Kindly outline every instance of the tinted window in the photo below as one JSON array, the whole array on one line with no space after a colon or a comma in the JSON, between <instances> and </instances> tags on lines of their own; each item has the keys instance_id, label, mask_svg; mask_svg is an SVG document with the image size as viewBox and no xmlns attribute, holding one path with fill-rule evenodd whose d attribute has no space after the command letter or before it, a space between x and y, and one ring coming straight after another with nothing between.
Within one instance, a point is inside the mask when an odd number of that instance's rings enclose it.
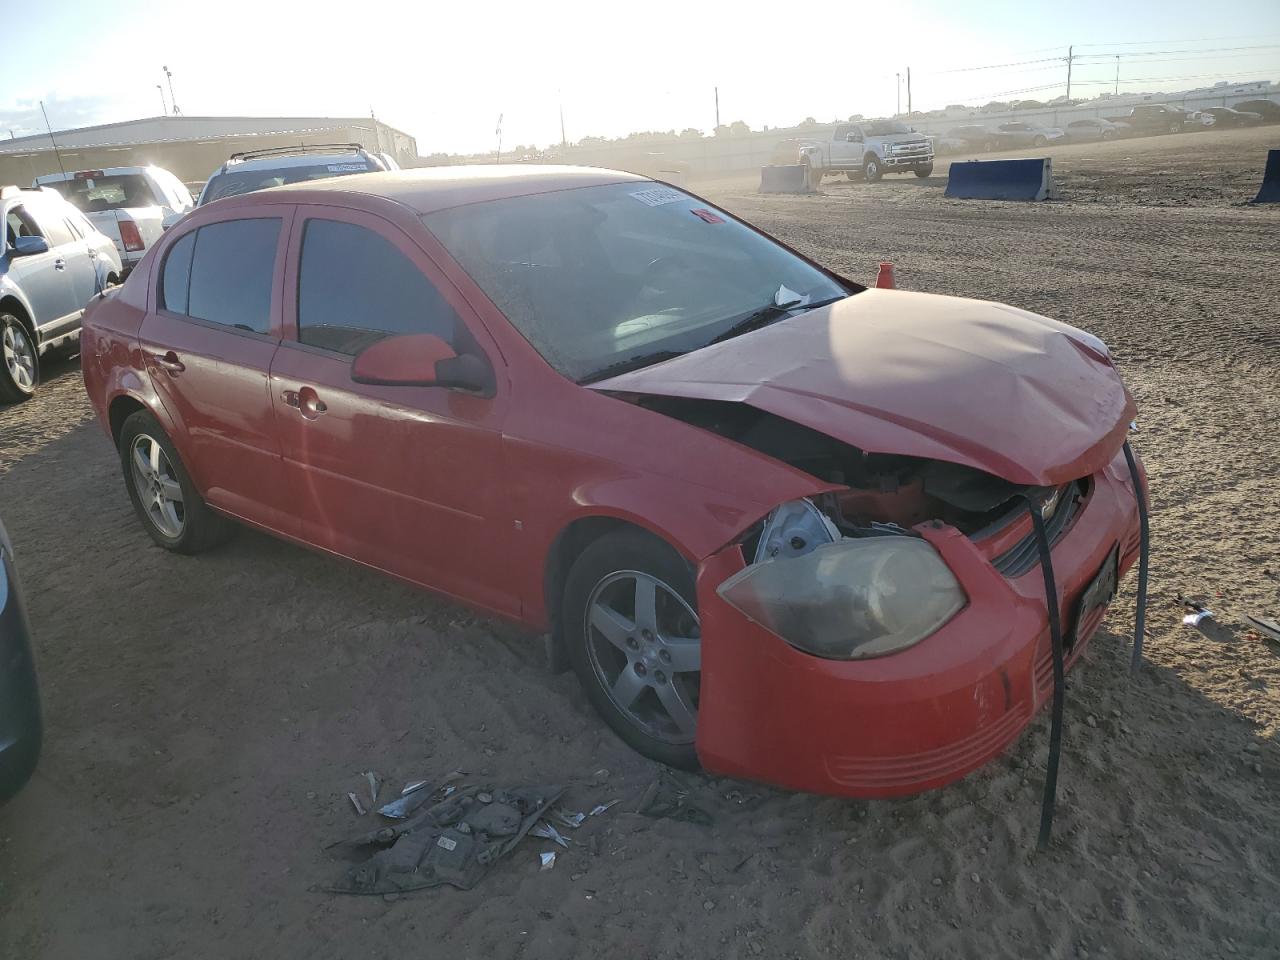
<instances>
[{"instance_id":1,"label":"tinted window","mask_svg":"<svg viewBox=\"0 0 1280 960\"><path fill-rule=\"evenodd\" d=\"M285 166L276 169L232 170L212 177L206 187L203 204L220 198L240 195L271 187L379 170L379 165L367 162L363 157L338 155L313 164Z\"/></svg>"},{"instance_id":2,"label":"tinted window","mask_svg":"<svg viewBox=\"0 0 1280 960\"><path fill-rule=\"evenodd\" d=\"M87 212L95 212L126 208L152 206L159 202L146 177L140 174L122 174L94 178L78 177L74 179L50 182L48 186L58 191L80 210Z\"/></svg>"},{"instance_id":3,"label":"tinted window","mask_svg":"<svg viewBox=\"0 0 1280 960\"><path fill-rule=\"evenodd\" d=\"M161 308L175 313L186 314L188 306L188 294L192 256L197 232L191 232L180 239L170 250L166 257L163 269L159 299Z\"/></svg>"},{"instance_id":4,"label":"tinted window","mask_svg":"<svg viewBox=\"0 0 1280 960\"><path fill-rule=\"evenodd\" d=\"M236 220L213 224L197 230L189 281L188 315L227 326L263 333L269 332L271 291L280 220L274 218Z\"/></svg>"},{"instance_id":5,"label":"tinted window","mask_svg":"<svg viewBox=\"0 0 1280 960\"><path fill-rule=\"evenodd\" d=\"M18 237L23 236L42 236L41 232L35 222L21 206L15 206L10 209L6 215L6 239L9 246L14 246Z\"/></svg>"},{"instance_id":6,"label":"tinted window","mask_svg":"<svg viewBox=\"0 0 1280 960\"><path fill-rule=\"evenodd\" d=\"M433 333L454 344L458 316L422 271L384 237L361 226L314 218L305 224L299 277L298 336L300 342L352 355L384 336L411 333Z\"/></svg>"},{"instance_id":7,"label":"tinted window","mask_svg":"<svg viewBox=\"0 0 1280 960\"><path fill-rule=\"evenodd\" d=\"M61 246L72 243L77 239L72 235L69 227L62 221L61 211L44 207L36 207L33 203L29 209L39 226L42 234L46 239L51 247Z\"/></svg>"}]
</instances>

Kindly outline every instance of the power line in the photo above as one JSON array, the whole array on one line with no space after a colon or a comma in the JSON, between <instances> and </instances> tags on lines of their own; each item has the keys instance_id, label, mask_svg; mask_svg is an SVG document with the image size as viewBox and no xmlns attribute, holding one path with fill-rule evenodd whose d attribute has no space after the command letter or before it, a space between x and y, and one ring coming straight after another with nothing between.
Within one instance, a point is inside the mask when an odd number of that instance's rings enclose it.
<instances>
[{"instance_id":1,"label":"power line","mask_svg":"<svg viewBox=\"0 0 1280 960\"><path fill-rule=\"evenodd\" d=\"M1280 34L1250 34L1225 37L1190 39L1182 38L1170 40L1159 40L1125 41L1076 44L1081 47L1104 46L1138 46L1162 43L1184 43L1221 42L1244 39L1254 40L1275 37L1280 37ZM1109 57L1113 54L1105 54Z\"/></svg>"},{"instance_id":2,"label":"power line","mask_svg":"<svg viewBox=\"0 0 1280 960\"><path fill-rule=\"evenodd\" d=\"M1182 54L1186 53L1199 54L1209 54L1223 52L1258 50L1267 50L1280 48L1280 44L1265 44L1235 47L1199 48L1173 50L1139 51L1099 54L1082 54L1081 57L1087 56L1109 58L1116 56L1129 57L1142 57L1157 56L1167 54Z\"/></svg>"},{"instance_id":3,"label":"power line","mask_svg":"<svg viewBox=\"0 0 1280 960\"><path fill-rule=\"evenodd\" d=\"M1060 63L1064 61L1065 57L1053 57L1007 63L956 68L930 72L934 74L945 74L993 69L998 69L1019 66L1030 64L1055 62Z\"/></svg>"}]
</instances>

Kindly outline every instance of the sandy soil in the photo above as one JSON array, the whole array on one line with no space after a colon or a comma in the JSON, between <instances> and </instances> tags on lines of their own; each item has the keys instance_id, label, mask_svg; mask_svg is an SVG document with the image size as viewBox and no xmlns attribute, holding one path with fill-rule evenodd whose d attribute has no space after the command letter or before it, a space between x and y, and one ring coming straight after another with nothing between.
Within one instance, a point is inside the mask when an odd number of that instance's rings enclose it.
<instances>
[{"instance_id":1,"label":"sandy soil","mask_svg":"<svg viewBox=\"0 0 1280 960\"><path fill-rule=\"evenodd\" d=\"M900 802L847 802L698 777L687 785L714 818L711 826L647 819L632 811L658 770L623 747L591 713L571 676L548 673L531 638L350 566L245 531L226 549L194 559L154 549L131 513L110 445L90 420L75 364L57 365L36 401L0 411L0 507L18 550L36 634L48 725L44 764L28 789L0 813L0 958L234 958L957 957L1280 957L1280 649L1244 629L1243 613L1280 614L1280 525L1275 503L1280 370L1280 210L1244 208L1280 127L1061 149L1055 162L1067 200L1038 206L944 200L941 181L891 178L876 186L830 181L821 197L758 197L749 181L707 183L704 192L853 278L869 279L879 259L895 261L902 287L1003 300L1071 321L1108 339L1137 398L1155 509L1149 664L1136 679L1126 675L1133 577L1070 683L1059 817L1053 850L1033 852L1046 739L1043 720L1004 758L953 788ZM427 891L393 900L335 897L316 890L345 865L322 846L360 825L345 797L369 767L396 781L461 769L491 781L564 781L575 809L620 797L625 802L583 827L551 873L536 871L542 841L528 840L473 892ZM1180 625L1179 592L1205 598L1220 616L1203 632Z\"/></svg>"}]
</instances>

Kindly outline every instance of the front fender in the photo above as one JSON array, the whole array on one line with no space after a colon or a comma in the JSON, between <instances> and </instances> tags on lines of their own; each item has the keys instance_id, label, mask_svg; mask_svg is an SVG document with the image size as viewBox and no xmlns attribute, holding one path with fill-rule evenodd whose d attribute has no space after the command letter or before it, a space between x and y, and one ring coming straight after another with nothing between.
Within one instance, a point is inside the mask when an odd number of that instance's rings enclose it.
<instances>
[{"instance_id":1,"label":"front fender","mask_svg":"<svg viewBox=\"0 0 1280 960\"><path fill-rule=\"evenodd\" d=\"M0 300L11 299L17 302L27 318L34 327L36 321L36 316L29 302L18 286L5 275L0 275Z\"/></svg>"}]
</instances>

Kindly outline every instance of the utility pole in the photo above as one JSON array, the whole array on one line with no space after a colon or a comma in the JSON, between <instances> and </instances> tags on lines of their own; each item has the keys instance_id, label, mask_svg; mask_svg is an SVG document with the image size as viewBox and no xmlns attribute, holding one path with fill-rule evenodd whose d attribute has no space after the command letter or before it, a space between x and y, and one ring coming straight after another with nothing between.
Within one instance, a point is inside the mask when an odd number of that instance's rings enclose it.
<instances>
[{"instance_id":1,"label":"utility pole","mask_svg":"<svg viewBox=\"0 0 1280 960\"><path fill-rule=\"evenodd\" d=\"M561 143L562 151L567 148L567 139L565 131L563 101L561 97L559 105L559 114L561 138Z\"/></svg>"},{"instance_id":2,"label":"utility pole","mask_svg":"<svg viewBox=\"0 0 1280 960\"><path fill-rule=\"evenodd\" d=\"M895 73L896 85L896 101L895 116L901 115L901 72Z\"/></svg>"},{"instance_id":3,"label":"utility pole","mask_svg":"<svg viewBox=\"0 0 1280 960\"><path fill-rule=\"evenodd\" d=\"M167 66L162 66L168 82L169 88L169 101L172 106L172 114L177 117L181 112L176 103L176 99L174 95L172 81L172 75Z\"/></svg>"},{"instance_id":4,"label":"utility pole","mask_svg":"<svg viewBox=\"0 0 1280 960\"><path fill-rule=\"evenodd\" d=\"M715 106L715 127L717 130L720 126L720 115L718 95L718 86L714 86Z\"/></svg>"},{"instance_id":5,"label":"utility pole","mask_svg":"<svg viewBox=\"0 0 1280 960\"><path fill-rule=\"evenodd\" d=\"M908 119L910 119L912 114L912 102L911 79L911 67L906 67L907 85L908 109Z\"/></svg>"},{"instance_id":6,"label":"utility pole","mask_svg":"<svg viewBox=\"0 0 1280 960\"><path fill-rule=\"evenodd\" d=\"M160 93L162 101L162 116L168 116L168 108L164 93L163 86L160 84L155 84L156 88Z\"/></svg>"},{"instance_id":7,"label":"utility pole","mask_svg":"<svg viewBox=\"0 0 1280 960\"><path fill-rule=\"evenodd\" d=\"M502 137L502 132L503 114L500 113L495 131L497 138L497 147L495 159L495 164L500 164Z\"/></svg>"},{"instance_id":8,"label":"utility pole","mask_svg":"<svg viewBox=\"0 0 1280 960\"><path fill-rule=\"evenodd\" d=\"M1071 98L1071 86L1073 58L1073 46L1069 46L1069 50L1067 60L1067 67L1066 98L1069 102Z\"/></svg>"},{"instance_id":9,"label":"utility pole","mask_svg":"<svg viewBox=\"0 0 1280 960\"><path fill-rule=\"evenodd\" d=\"M1120 55L1116 55L1116 63L1115 86L1115 95L1118 95L1118 89L1120 70Z\"/></svg>"}]
</instances>

